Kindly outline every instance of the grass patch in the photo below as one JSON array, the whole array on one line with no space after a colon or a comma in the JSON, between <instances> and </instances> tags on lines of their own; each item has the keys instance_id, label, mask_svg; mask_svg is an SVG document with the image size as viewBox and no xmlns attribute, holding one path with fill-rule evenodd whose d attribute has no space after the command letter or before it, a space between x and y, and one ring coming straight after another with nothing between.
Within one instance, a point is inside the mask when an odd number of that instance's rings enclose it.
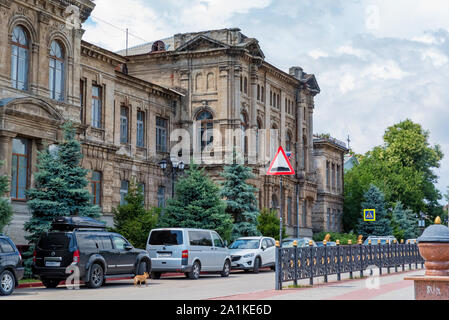
<instances>
[{"instance_id":1,"label":"grass patch","mask_svg":"<svg viewBox=\"0 0 449 320\"><path fill-rule=\"evenodd\" d=\"M296 289L309 288L313 288L313 286L309 285L290 285L285 288L290 289Z\"/></svg>"},{"instance_id":2,"label":"grass patch","mask_svg":"<svg viewBox=\"0 0 449 320\"><path fill-rule=\"evenodd\" d=\"M19 281L20 286L22 284L38 283L39 283L42 281L38 279L23 279Z\"/></svg>"}]
</instances>

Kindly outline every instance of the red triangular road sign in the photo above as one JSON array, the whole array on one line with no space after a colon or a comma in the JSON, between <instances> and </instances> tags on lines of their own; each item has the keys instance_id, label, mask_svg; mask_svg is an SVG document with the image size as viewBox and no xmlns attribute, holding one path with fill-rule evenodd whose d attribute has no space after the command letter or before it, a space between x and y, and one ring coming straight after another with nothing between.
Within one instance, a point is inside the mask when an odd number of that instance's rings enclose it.
<instances>
[{"instance_id":1,"label":"red triangular road sign","mask_svg":"<svg viewBox=\"0 0 449 320\"><path fill-rule=\"evenodd\" d=\"M295 175L295 172L283 148L281 147L280 147L273 161L270 166L269 171L268 169L267 175Z\"/></svg>"}]
</instances>

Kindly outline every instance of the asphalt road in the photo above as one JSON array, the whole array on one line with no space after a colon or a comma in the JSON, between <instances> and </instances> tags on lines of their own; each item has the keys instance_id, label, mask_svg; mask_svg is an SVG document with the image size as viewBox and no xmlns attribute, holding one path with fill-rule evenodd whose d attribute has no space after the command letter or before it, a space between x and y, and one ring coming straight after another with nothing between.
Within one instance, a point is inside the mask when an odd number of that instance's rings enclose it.
<instances>
[{"instance_id":1,"label":"asphalt road","mask_svg":"<svg viewBox=\"0 0 449 320\"><path fill-rule=\"evenodd\" d=\"M271 300L308 300L312 299L349 300L359 299L368 300L374 299L395 300L414 300L413 282L403 280L406 276L423 274L424 270L413 270L405 273L395 273L379 277L379 288L367 288L366 279L346 280L337 283L334 276L329 277L330 284L323 284L323 279L319 278L315 279L316 286L312 288L288 289L281 291L273 291L275 273L271 271L263 271L259 274L233 272L229 278L222 278L218 275L202 275L199 280L189 280L183 276L151 280L148 287L134 287L132 280L111 281L101 288L96 290L89 289L82 285L79 290L69 290L63 286L53 289L40 288L18 289L12 296L0 298L0 300L185 300L260 300L264 299ZM308 280L299 281L299 285L308 286Z\"/></svg>"}]
</instances>

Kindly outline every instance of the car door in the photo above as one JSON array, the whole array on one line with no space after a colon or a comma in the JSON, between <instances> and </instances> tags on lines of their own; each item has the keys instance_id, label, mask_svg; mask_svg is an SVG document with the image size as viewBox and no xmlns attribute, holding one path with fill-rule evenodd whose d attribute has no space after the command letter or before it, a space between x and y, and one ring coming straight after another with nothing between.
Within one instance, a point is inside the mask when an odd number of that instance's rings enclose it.
<instances>
[{"instance_id":1,"label":"car door","mask_svg":"<svg viewBox=\"0 0 449 320\"><path fill-rule=\"evenodd\" d=\"M268 244L268 240L267 238L263 238L260 245L260 254L262 261L262 266L264 266L268 263L269 259Z\"/></svg>"},{"instance_id":2,"label":"car door","mask_svg":"<svg viewBox=\"0 0 449 320\"><path fill-rule=\"evenodd\" d=\"M266 264L274 265L275 263L275 256L276 252L275 241L274 239L269 238L267 239L268 247L266 251L267 255L267 259Z\"/></svg>"},{"instance_id":3,"label":"car door","mask_svg":"<svg viewBox=\"0 0 449 320\"><path fill-rule=\"evenodd\" d=\"M192 253L192 258L198 257L200 261L202 271L212 271L214 268L215 251L213 247L212 239L210 231L204 231L190 231L188 232L190 244L190 249Z\"/></svg>"},{"instance_id":4,"label":"car door","mask_svg":"<svg viewBox=\"0 0 449 320\"><path fill-rule=\"evenodd\" d=\"M119 251L114 249L111 237L107 235L99 235L98 237L99 249L99 253L105 260L107 265L107 269L106 274L109 275L116 273L117 273L117 269L115 264L114 263L114 257L118 252Z\"/></svg>"},{"instance_id":5,"label":"car door","mask_svg":"<svg viewBox=\"0 0 449 320\"><path fill-rule=\"evenodd\" d=\"M126 247L131 246L128 241L124 238L120 236L116 235L112 235L112 241L114 246L115 252L113 261L115 261L114 265L115 265L116 274L130 274L134 273L135 255L134 250L127 250Z\"/></svg>"},{"instance_id":6,"label":"car door","mask_svg":"<svg viewBox=\"0 0 449 320\"><path fill-rule=\"evenodd\" d=\"M216 271L219 271L223 269L225 259L229 254L229 252L220 236L215 232L212 232L212 238L214 246L215 264Z\"/></svg>"},{"instance_id":7,"label":"car door","mask_svg":"<svg viewBox=\"0 0 449 320\"><path fill-rule=\"evenodd\" d=\"M4 266L14 266L15 264L15 260L16 252L13 246L5 239L0 239L0 260L2 260L3 267Z\"/></svg>"}]
</instances>

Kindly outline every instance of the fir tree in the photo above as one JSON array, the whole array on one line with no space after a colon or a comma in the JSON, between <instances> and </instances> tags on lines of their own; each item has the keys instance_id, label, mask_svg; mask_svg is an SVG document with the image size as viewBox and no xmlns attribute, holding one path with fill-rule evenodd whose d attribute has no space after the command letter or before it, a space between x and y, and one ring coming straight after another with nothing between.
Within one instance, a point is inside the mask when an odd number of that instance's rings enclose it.
<instances>
[{"instance_id":1,"label":"fir tree","mask_svg":"<svg viewBox=\"0 0 449 320\"><path fill-rule=\"evenodd\" d=\"M280 220L276 211L275 210L271 210L264 208L260 213L258 217L258 229L261 234L266 237L272 237L279 241L280 231ZM284 240L287 237L285 225L283 228L283 236Z\"/></svg>"},{"instance_id":2,"label":"fir tree","mask_svg":"<svg viewBox=\"0 0 449 320\"><path fill-rule=\"evenodd\" d=\"M100 208L91 204L92 197L87 187L89 183L87 178L88 170L83 169L80 165L82 158L81 145L75 138L75 130L71 123L67 123L63 126L64 134L64 140L53 153L47 148L38 154L37 172L35 174L35 187L27 192L28 200L27 204L32 213L32 217L25 225L25 229L29 234L26 239L32 244L36 243L41 233L48 231L54 218L62 216L79 216L96 218L100 216Z\"/></svg>"},{"instance_id":3,"label":"fir tree","mask_svg":"<svg viewBox=\"0 0 449 320\"><path fill-rule=\"evenodd\" d=\"M234 161L233 165L225 167L222 176L225 180L222 184L221 197L225 199L227 207L226 212L232 216L234 220L234 224L232 232L232 241L240 237L255 236L261 236L260 232L257 228L258 222L257 218L259 214L257 206L257 200L255 194L257 190L256 188L245 182L249 179L254 178L251 167L250 168L238 163L238 161ZM237 157L234 151L234 159Z\"/></svg>"},{"instance_id":4,"label":"fir tree","mask_svg":"<svg viewBox=\"0 0 449 320\"><path fill-rule=\"evenodd\" d=\"M1 175L0 176L0 233L2 232L4 227L9 224L12 218L13 213L11 205L9 204L7 200L3 198L3 194L4 196L9 190L9 184L7 176ZM0 167L4 165L0 162Z\"/></svg>"},{"instance_id":5,"label":"fir tree","mask_svg":"<svg viewBox=\"0 0 449 320\"><path fill-rule=\"evenodd\" d=\"M402 239L406 240L409 239L416 239L420 233L418 227L418 219L416 215L412 210L404 208L401 202L398 202L393 210L393 224L394 234L397 239Z\"/></svg>"},{"instance_id":6,"label":"fir tree","mask_svg":"<svg viewBox=\"0 0 449 320\"><path fill-rule=\"evenodd\" d=\"M364 195L364 201L362 204L362 209L376 209L376 222L364 222L363 211L362 211L358 226L358 233L365 237L372 236L387 236L392 234L392 231L390 219L387 216L385 200L384 194L375 186L371 185L368 191Z\"/></svg>"},{"instance_id":7,"label":"fir tree","mask_svg":"<svg viewBox=\"0 0 449 320\"><path fill-rule=\"evenodd\" d=\"M134 180L132 179L128 193L125 197L126 204L118 206L117 209L113 209L114 217L114 232L121 234L133 244L136 248L145 248L148 236L150 231L155 228L158 220L159 209L153 208L150 210L146 210L144 202L144 197L142 187L137 186Z\"/></svg>"},{"instance_id":8,"label":"fir tree","mask_svg":"<svg viewBox=\"0 0 449 320\"><path fill-rule=\"evenodd\" d=\"M167 205L165 211L160 220L160 226L166 227L195 228L213 230L217 231L223 239L230 241L233 222L231 215L225 212L226 204L221 198L219 187L209 178L205 175L204 170L200 170L197 165L191 164L189 169L186 171L186 175L178 181L175 190L175 198L167 201Z\"/></svg>"}]
</instances>

